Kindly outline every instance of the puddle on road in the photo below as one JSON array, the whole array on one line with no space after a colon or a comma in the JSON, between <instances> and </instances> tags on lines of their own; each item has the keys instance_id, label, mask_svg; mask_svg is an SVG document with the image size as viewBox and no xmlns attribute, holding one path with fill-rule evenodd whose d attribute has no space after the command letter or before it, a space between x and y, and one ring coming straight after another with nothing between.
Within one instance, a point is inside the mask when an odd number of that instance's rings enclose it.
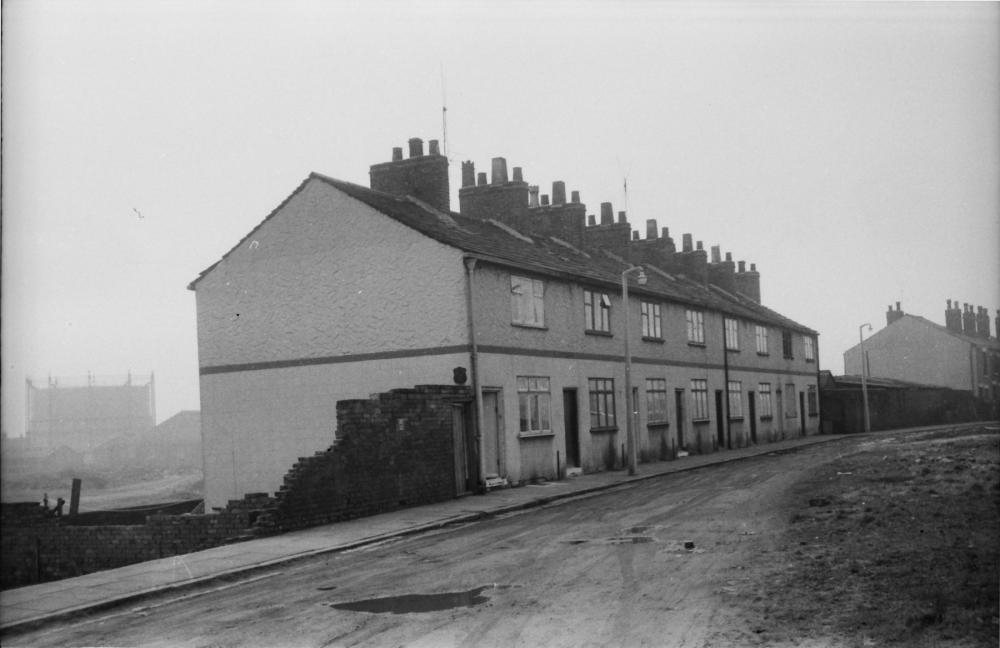
<instances>
[{"instance_id":1,"label":"puddle on road","mask_svg":"<svg viewBox=\"0 0 1000 648\"><path fill-rule=\"evenodd\" d=\"M431 594L409 594L333 604L329 604L332 608L344 610L378 613L404 614L409 613L423 613L447 610L463 607L473 607L486 602L490 599L482 594L485 590L505 589L511 586L495 585L489 585L466 591Z\"/></svg>"},{"instance_id":2,"label":"puddle on road","mask_svg":"<svg viewBox=\"0 0 1000 648\"><path fill-rule=\"evenodd\" d=\"M606 540L610 544L637 544L650 543L655 541L654 537L646 536L626 536L624 537L616 537Z\"/></svg>"}]
</instances>

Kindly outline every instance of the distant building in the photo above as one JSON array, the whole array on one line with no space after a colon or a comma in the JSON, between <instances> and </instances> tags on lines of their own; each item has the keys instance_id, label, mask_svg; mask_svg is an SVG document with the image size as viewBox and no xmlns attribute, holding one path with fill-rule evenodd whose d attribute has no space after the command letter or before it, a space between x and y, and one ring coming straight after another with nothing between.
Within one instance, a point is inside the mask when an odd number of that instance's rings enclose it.
<instances>
[{"instance_id":1,"label":"distant building","mask_svg":"<svg viewBox=\"0 0 1000 648\"><path fill-rule=\"evenodd\" d=\"M965 304L960 309L957 301L948 300L944 326L921 317L903 312L899 303L887 310L887 325L863 341L869 376L966 391L983 401L995 403L1000 399L1000 340L990 334L990 318L986 309ZM862 375L861 343L844 352L845 375ZM1000 326L1000 312L996 322Z\"/></svg>"},{"instance_id":2,"label":"distant building","mask_svg":"<svg viewBox=\"0 0 1000 648\"><path fill-rule=\"evenodd\" d=\"M192 282L197 308L206 507L217 507L248 492L274 492L297 459L332 446L338 401L416 385L468 383L475 397L468 405L468 451L455 473L469 476L470 490L496 479L517 483L539 478L552 479L567 469L600 470L622 457L627 417L633 417L641 459L709 451L819 432L817 332L762 305L758 270L713 247L710 253L684 233L680 249L665 229L648 219L644 239L610 203L601 204L600 221L562 181L553 182L551 198L525 182L518 166L509 177L505 159L493 158L490 178L463 162L459 214L450 210L448 163L433 140L425 156L421 139L413 138L408 159L396 148L390 161L370 167L371 189L313 173L216 264ZM633 411L627 412L624 343L626 308L630 321ZM622 304L622 274L628 272L629 301ZM648 280L640 284L636 264Z\"/></svg>"},{"instance_id":3,"label":"distant building","mask_svg":"<svg viewBox=\"0 0 1000 648\"><path fill-rule=\"evenodd\" d=\"M137 435L151 431L155 425L155 393L153 376L134 376L130 374L119 378L89 376L85 379L49 378L45 385L37 385L29 379L26 383L26 438L33 448L48 450L64 447L84 453L92 451L113 438L125 435Z\"/></svg>"}]
</instances>

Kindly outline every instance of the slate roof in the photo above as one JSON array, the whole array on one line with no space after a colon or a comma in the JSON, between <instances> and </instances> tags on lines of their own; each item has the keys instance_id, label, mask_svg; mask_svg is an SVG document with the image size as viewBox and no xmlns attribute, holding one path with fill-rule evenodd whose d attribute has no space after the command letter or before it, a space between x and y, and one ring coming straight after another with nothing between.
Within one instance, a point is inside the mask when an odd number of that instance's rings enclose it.
<instances>
[{"instance_id":1,"label":"slate roof","mask_svg":"<svg viewBox=\"0 0 1000 648\"><path fill-rule=\"evenodd\" d=\"M396 196L313 172L299 187L225 255L223 259L243 243L311 180L317 180L337 189L393 219L432 239L493 263L520 270L614 288L620 285L620 273L629 266L624 260L600 251L582 251L551 237L528 236L498 222L463 216L454 212L445 213L411 197ZM684 276L652 271L647 273L647 285L639 286L630 276L630 292L722 312L742 318L814 335L816 332L742 295L729 293L714 286L709 287ZM216 266L218 262L202 272L188 287L194 291L198 282Z\"/></svg>"},{"instance_id":2,"label":"slate roof","mask_svg":"<svg viewBox=\"0 0 1000 648\"><path fill-rule=\"evenodd\" d=\"M921 316L904 313L902 317L908 317L913 319L926 326L966 342L980 347L985 346L994 349L1000 350L1000 340L994 337L984 338L969 335L951 330L944 326L931 321Z\"/></svg>"}]
</instances>

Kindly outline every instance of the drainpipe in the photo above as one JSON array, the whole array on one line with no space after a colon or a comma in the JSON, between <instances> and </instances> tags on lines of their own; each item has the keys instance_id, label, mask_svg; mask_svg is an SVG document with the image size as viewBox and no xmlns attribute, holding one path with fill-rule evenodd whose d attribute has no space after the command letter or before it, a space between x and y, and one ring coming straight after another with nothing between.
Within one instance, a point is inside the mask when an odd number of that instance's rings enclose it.
<instances>
[{"instance_id":1,"label":"drainpipe","mask_svg":"<svg viewBox=\"0 0 1000 648\"><path fill-rule=\"evenodd\" d=\"M728 348L725 318L724 312L722 315L723 348L724 370L724 393L725 415L726 419L725 423L726 427L727 445L728 449L732 449L731 420L730 412L729 385Z\"/></svg>"},{"instance_id":2,"label":"drainpipe","mask_svg":"<svg viewBox=\"0 0 1000 648\"><path fill-rule=\"evenodd\" d=\"M475 331L474 316L475 308L473 278L477 259L465 257L466 279L467 316L470 347L470 370L472 387L474 394L474 417L477 463L477 473L476 478L481 488L485 491L485 483L484 478L485 472L482 431L484 427L483 420L483 414L482 393L479 385L478 358L478 349Z\"/></svg>"}]
</instances>

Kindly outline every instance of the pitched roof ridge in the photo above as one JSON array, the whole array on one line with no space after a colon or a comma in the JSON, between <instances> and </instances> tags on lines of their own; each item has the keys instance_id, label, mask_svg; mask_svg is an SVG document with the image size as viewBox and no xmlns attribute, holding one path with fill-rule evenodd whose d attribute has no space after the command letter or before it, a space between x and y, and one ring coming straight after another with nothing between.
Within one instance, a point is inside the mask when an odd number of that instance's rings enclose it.
<instances>
[{"instance_id":1,"label":"pitched roof ridge","mask_svg":"<svg viewBox=\"0 0 1000 648\"><path fill-rule=\"evenodd\" d=\"M411 195L408 195L404 198L418 205L426 211L438 218L441 222L450 227L460 228L460 226L451 215L446 213L430 204Z\"/></svg>"},{"instance_id":2,"label":"pitched roof ridge","mask_svg":"<svg viewBox=\"0 0 1000 648\"><path fill-rule=\"evenodd\" d=\"M590 258L589 254L581 249L578 248L572 244L560 238L553 236L548 237L555 243L571 250L588 258Z\"/></svg>"},{"instance_id":3,"label":"pitched roof ridge","mask_svg":"<svg viewBox=\"0 0 1000 648\"><path fill-rule=\"evenodd\" d=\"M1000 341L996 338L984 338L972 336L963 331L961 332L950 329L945 325L938 324L920 315L909 313L903 313L904 317L909 316L933 327L952 336L972 344L985 344L992 347L1000 348Z\"/></svg>"},{"instance_id":4,"label":"pitched roof ridge","mask_svg":"<svg viewBox=\"0 0 1000 648\"><path fill-rule=\"evenodd\" d=\"M493 225L506 232L512 236L530 244L534 244L534 240L506 224L491 218L489 218L484 221Z\"/></svg>"}]
</instances>

